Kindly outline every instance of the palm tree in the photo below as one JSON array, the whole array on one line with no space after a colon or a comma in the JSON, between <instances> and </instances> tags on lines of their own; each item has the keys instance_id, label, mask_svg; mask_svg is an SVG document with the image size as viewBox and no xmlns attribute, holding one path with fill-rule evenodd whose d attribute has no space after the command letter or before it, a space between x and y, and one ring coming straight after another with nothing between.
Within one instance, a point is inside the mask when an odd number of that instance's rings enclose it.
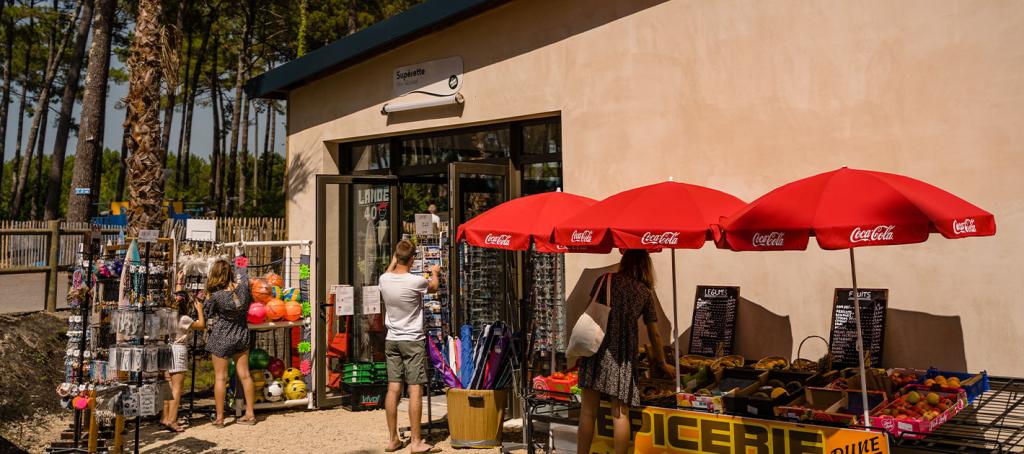
<instances>
[{"instance_id":1,"label":"palm tree","mask_svg":"<svg viewBox=\"0 0 1024 454\"><path fill-rule=\"evenodd\" d=\"M165 218L162 207L164 193L163 154L161 150L160 106L161 56L161 36L159 20L162 6L160 0L139 0L135 31L127 64L129 73L128 112L127 124L131 130L128 142L130 155L128 168L129 202L129 233L136 236L141 229L159 229Z\"/></svg>"}]
</instances>

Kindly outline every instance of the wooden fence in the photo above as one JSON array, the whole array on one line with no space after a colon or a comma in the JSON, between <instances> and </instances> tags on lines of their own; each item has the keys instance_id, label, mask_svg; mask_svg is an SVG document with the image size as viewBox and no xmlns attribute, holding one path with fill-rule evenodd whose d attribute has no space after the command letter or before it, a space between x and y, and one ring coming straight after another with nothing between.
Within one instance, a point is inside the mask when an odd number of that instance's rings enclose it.
<instances>
[{"instance_id":1,"label":"wooden fence","mask_svg":"<svg viewBox=\"0 0 1024 454\"><path fill-rule=\"evenodd\" d=\"M52 221L20 221L0 220L0 274L48 273L46 310L54 310L56 302L56 272L66 270L78 263L84 233L91 228L91 224L84 222ZM287 236L284 218L217 218L217 242L286 240ZM186 222L169 220L162 227L162 236L174 238L180 242L185 239ZM124 234L124 228L120 226L101 225L104 243L117 243ZM253 259L263 263L276 259L269 249L247 247L245 252Z\"/></svg>"}]
</instances>

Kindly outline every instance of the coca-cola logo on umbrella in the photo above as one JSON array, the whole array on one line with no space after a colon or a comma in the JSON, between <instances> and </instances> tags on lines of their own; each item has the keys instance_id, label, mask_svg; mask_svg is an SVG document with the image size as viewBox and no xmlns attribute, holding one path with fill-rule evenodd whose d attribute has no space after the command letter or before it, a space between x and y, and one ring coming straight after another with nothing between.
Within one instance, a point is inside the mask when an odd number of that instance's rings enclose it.
<instances>
[{"instance_id":1,"label":"coca-cola logo on umbrella","mask_svg":"<svg viewBox=\"0 0 1024 454\"><path fill-rule=\"evenodd\" d=\"M641 244L648 245L678 245L680 232L664 232L659 234L655 234L650 232L645 232L641 238Z\"/></svg>"},{"instance_id":2,"label":"coca-cola logo on umbrella","mask_svg":"<svg viewBox=\"0 0 1024 454\"><path fill-rule=\"evenodd\" d=\"M968 233L977 233L977 229L973 218L967 218L962 221L958 221L954 219L952 222L954 234L958 235Z\"/></svg>"},{"instance_id":3,"label":"coca-cola logo on umbrella","mask_svg":"<svg viewBox=\"0 0 1024 454\"><path fill-rule=\"evenodd\" d=\"M575 243L591 243L593 235L593 230L574 230L571 235L570 242Z\"/></svg>"},{"instance_id":4,"label":"coca-cola logo on umbrella","mask_svg":"<svg viewBox=\"0 0 1024 454\"><path fill-rule=\"evenodd\" d=\"M859 227L855 227L850 234L850 242L853 243L863 242L892 241L894 238L894 233L895 225L880 225L870 229L862 229Z\"/></svg>"},{"instance_id":5,"label":"coca-cola logo on umbrella","mask_svg":"<svg viewBox=\"0 0 1024 454\"><path fill-rule=\"evenodd\" d=\"M497 235L493 234L487 234L484 241L485 244L499 246L506 246L506 247L510 245L511 235L505 234L501 234Z\"/></svg>"},{"instance_id":6,"label":"coca-cola logo on umbrella","mask_svg":"<svg viewBox=\"0 0 1024 454\"><path fill-rule=\"evenodd\" d=\"M775 231L766 233L756 232L753 234L751 244L756 247L783 247L785 241L784 236L784 232Z\"/></svg>"}]
</instances>

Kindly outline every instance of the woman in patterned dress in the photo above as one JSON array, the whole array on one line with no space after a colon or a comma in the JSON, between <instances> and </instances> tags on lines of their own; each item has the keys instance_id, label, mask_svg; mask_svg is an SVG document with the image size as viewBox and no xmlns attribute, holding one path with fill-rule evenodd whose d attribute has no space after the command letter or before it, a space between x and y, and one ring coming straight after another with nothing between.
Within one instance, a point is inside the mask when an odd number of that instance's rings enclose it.
<instances>
[{"instance_id":1,"label":"woman in patterned dress","mask_svg":"<svg viewBox=\"0 0 1024 454\"><path fill-rule=\"evenodd\" d=\"M216 418L214 425L222 428L224 424L224 406L228 376L229 358L234 359L237 376L244 392L246 408L245 415L236 422L251 425L256 423L253 405L255 397L254 385L250 375L248 360L251 335L246 318L251 301L250 289L247 270L244 265L236 268L233 280L232 265L226 260L218 260L211 268L206 286L207 303L203 306L207 321L205 326L209 331L206 344L207 351L211 353L215 374L214 392L216 409Z\"/></svg>"},{"instance_id":2,"label":"woman in patterned dress","mask_svg":"<svg viewBox=\"0 0 1024 454\"><path fill-rule=\"evenodd\" d=\"M579 454L589 454L595 427L597 412L602 395L610 400L614 431L614 445L616 454L626 454L630 440L629 408L640 404L637 373L638 355L637 320L642 316L653 347L652 364L671 376L675 375L675 368L665 363L663 343L657 324L657 301L654 291L654 278L650 256L645 250L626 250L620 262L618 272L608 275L611 280L611 308L603 342L594 356L579 359L579 385L582 390L582 405L580 415L577 446ZM604 287L598 282L590 293L600 292L598 301L607 304Z\"/></svg>"}]
</instances>

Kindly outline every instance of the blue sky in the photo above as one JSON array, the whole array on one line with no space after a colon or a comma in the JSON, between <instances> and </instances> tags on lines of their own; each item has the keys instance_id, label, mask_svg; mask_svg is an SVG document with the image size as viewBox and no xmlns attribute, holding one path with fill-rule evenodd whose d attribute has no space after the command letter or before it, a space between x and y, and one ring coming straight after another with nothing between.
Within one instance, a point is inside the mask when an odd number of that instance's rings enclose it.
<instances>
[{"instance_id":1,"label":"blue sky","mask_svg":"<svg viewBox=\"0 0 1024 454\"><path fill-rule=\"evenodd\" d=\"M125 110L114 108L118 100L126 96L128 88L127 83L117 84L111 81L108 90L104 136L104 146L113 150L120 150ZM209 106L201 106L197 99L192 129L191 154L208 158L211 152L213 116ZM17 129L17 117L21 87L13 82L6 135L5 160L10 161L14 157ZM64 87L56 87L56 92L53 96L55 102L51 104L45 150L47 155L52 152L60 100ZM275 151L283 156L285 139L284 116L279 113L276 117L276 124ZM178 148L178 137L181 119L180 98L179 105L174 116L169 151L176 154ZM260 118L260 131L257 139L254 131L255 125L250 125L249 148L254 148L253 139L258 140L259 152L263 150L263 125L265 113ZM68 156L72 156L78 139L72 130L67 149ZM23 127L23 146L26 142L31 123L31 118L26 116ZM76 104L73 115L78 123L81 104ZM115 57L111 63L118 68L120 64ZM31 107L35 103L30 95L27 101ZM235 93L231 92L224 93L232 100ZM206 93L201 93L200 97L207 97ZM81 82L84 83L84 73Z\"/></svg>"}]
</instances>

